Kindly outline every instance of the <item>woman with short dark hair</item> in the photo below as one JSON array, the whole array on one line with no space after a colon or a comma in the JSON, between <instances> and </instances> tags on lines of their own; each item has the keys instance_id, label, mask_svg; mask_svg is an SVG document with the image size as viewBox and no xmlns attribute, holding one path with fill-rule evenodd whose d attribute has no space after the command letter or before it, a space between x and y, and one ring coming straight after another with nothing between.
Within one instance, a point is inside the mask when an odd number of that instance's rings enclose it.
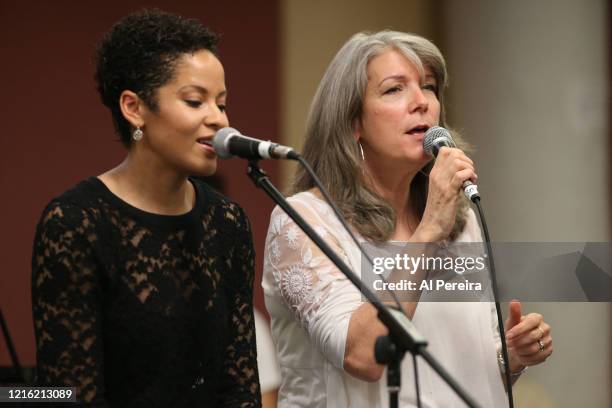
<instances>
[{"instance_id":1,"label":"woman with short dark hair","mask_svg":"<svg viewBox=\"0 0 612 408\"><path fill-rule=\"evenodd\" d=\"M79 402L116 407L226 406L260 407L252 300L254 253L249 222L242 208L191 176L208 176L216 171L217 158L210 142L217 130L228 125L224 71L216 49L217 36L197 21L155 10L146 10L124 17L104 36L97 50L96 84L103 102L110 110L117 133L129 152L119 166L82 182L51 201L42 214L34 241L32 293L37 350L38 381L41 385L76 387Z\"/></svg>"}]
</instances>

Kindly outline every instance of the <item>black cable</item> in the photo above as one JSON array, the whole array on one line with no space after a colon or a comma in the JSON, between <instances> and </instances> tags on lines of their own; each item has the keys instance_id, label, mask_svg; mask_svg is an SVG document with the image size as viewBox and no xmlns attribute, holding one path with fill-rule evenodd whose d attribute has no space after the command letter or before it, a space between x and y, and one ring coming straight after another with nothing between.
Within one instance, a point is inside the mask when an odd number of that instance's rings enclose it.
<instances>
[{"instance_id":1,"label":"black cable","mask_svg":"<svg viewBox=\"0 0 612 408\"><path fill-rule=\"evenodd\" d=\"M489 265L489 270L496 309L498 325L498 329L500 336L502 348L502 354L505 368L504 372L506 381L509 403L509 408L514 408L510 366L506 341L505 339L504 326L499 299L498 288L495 269L492 249L484 212L480 203L480 198L476 195L472 200L477 207L487 250L487 257Z\"/></svg>"},{"instance_id":2,"label":"black cable","mask_svg":"<svg viewBox=\"0 0 612 408\"><path fill-rule=\"evenodd\" d=\"M371 268L373 266L373 261L366 252L359 241L358 241L339 210L326 190L314 171L306 160L301 155L297 155L296 160L303 166L319 189L327 202L333 210L337 218L341 223L368 262ZM399 301L394 292L388 289L387 281L383 275L380 275L380 279L385 283L385 290L390 294L399 310L404 314L405 313Z\"/></svg>"},{"instance_id":3,"label":"black cable","mask_svg":"<svg viewBox=\"0 0 612 408\"><path fill-rule=\"evenodd\" d=\"M421 408L421 401L420 392L419 381L417 363L417 359L415 354L412 354L413 358L414 373L415 379L415 385L417 404L417 408Z\"/></svg>"}]
</instances>

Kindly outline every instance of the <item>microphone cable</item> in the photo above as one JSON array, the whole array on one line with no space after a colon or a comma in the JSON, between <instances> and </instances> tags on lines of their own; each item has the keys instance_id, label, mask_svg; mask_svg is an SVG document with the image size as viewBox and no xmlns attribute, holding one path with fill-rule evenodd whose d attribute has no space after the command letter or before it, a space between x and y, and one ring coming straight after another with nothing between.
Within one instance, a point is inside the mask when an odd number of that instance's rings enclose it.
<instances>
[{"instance_id":1,"label":"microphone cable","mask_svg":"<svg viewBox=\"0 0 612 408\"><path fill-rule=\"evenodd\" d=\"M498 330L500 335L502 350L502 354L504 362L504 376L506 381L509 404L509 408L514 408L512 385L511 378L510 366L507 347L504 330L504 326L499 297L498 287L492 249L490 238L483 209L481 205L479 196L476 196L471 199L478 211L480 221L485 241L489 266L489 272L491 279L491 284L496 308L496 312L498 324Z\"/></svg>"},{"instance_id":2,"label":"microphone cable","mask_svg":"<svg viewBox=\"0 0 612 408\"><path fill-rule=\"evenodd\" d=\"M504 327L499 298L497 281L490 238L483 209L480 203L480 198L476 186L467 180L462 187L466 196L474 203L477 208L481 226L487 251L485 255L488 259L491 282L496 310L498 326L498 330L501 342L504 371L509 402L509 407L514 408L511 378L507 346L505 339ZM424 151L436 157L440 148L445 146L455 148L456 145L449 131L443 127L435 126L428 129L425 134L423 142L423 147Z\"/></svg>"}]
</instances>

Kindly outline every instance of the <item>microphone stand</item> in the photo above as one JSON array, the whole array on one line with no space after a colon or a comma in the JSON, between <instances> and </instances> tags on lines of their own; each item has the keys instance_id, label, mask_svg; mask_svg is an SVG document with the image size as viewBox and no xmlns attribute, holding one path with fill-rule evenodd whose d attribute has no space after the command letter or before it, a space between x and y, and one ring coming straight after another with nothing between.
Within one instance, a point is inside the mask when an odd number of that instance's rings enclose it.
<instances>
[{"instance_id":1,"label":"microphone stand","mask_svg":"<svg viewBox=\"0 0 612 408\"><path fill-rule=\"evenodd\" d=\"M388 373L390 396L390 403L393 408L397 407L398 401L400 370L400 362L407 350L415 356L420 355L430 366L455 392L469 407L478 407L475 401L451 376L426 349L427 342L403 312L384 305L370 289L361 283L360 279L294 209L272 183L265 172L258 165L258 160L249 160L247 173L257 188L264 190L272 200L280 206L285 212L360 291L363 295L377 310L379 319L388 329L390 335L377 338L376 355L389 364Z\"/></svg>"},{"instance_id":2,"label":"microphone stand","mask_svg":"<svg viewBox=\"0 0 612 408\"><path fill-rule=\"evenodd\" d=\"M22 367L20 363L11 338L8 327L5 320L1 308L0 311L0 326L2 330L6 343L10 356L13 367L14 374L4 379L0 379L0 384L5 381L11 383L9 382L14 382L25 383L25 378L23 372Z\"/></svg>"}]
</instances>

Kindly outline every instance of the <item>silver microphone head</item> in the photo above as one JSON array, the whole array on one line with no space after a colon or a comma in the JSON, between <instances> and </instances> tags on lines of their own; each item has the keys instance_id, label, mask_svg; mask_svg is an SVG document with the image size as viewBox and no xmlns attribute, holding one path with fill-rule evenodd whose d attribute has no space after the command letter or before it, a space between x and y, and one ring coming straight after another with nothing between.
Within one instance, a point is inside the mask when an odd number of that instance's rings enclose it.
<instances>
[{"instance_id":1,"label":"silver microphone head","mask_svg":"<svg viewBox=\"0 0 612 408\"><path fill-rule=\"evenodd\" d=\"M232 137L237 136L241 136L241 133L237 130L228 126L217 131L213 139L213 147L217 155L222 159L226 159L234 157L229 151L229 141Z\"/></svg>"},{"instance_id":2,"label":"silver microphone head","mask_svg":"<svg viewBox=\"0 0 612 408\"><path fill-rule=\"evenodd\" d=\"M444 146L450 147L454 147L456 146L449 131L443 127L437 126L433 126L426 131L424 136L423 143L423 148L425 152L430 155L436 156L439 149Z\"/></svg>"}]
</instances>

